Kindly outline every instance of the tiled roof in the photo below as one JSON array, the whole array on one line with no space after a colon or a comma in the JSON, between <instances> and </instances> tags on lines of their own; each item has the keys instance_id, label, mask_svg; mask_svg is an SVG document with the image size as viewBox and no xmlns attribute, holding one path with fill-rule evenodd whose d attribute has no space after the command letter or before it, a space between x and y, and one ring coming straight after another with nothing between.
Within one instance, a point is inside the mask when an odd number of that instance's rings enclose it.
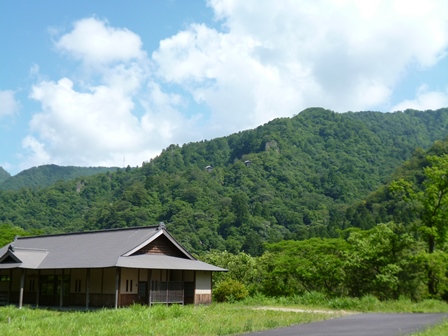
<instances>
[{"instance_id":1,"label":"tiled roof","mask_svg":"<svg viewBox=\"0 0 448 336\"><path fill-rule=\"evenodd\" d=\"M198 260L194 260L186 259L163 255L146 255L142 254L144 255L139 255L127 257L119 257L117 264L118 267L135 268L160 269L188 270L218 271L223 271L223 269L203 262Z\"/></svg>"},{"instance_id":2,"label":"tiled roof","mask_svg":"<svg viewBox=\"0 0 448 336\"><path fill-rule=\"evenodd\" d=\"M186 258L168 258L176 269L182 269L182 263L191 265L183 269L193 269L212 270L212 268L220 269L196 260L174 240L172 236L162 228L157 226L128 228L65 234L28 237L19 237L12 243L0 249L0 258L7 253L13 253L22 263L0 263L0 268L58 269L81 268L128 267L149 268L160 268L162 259L168 261L163 255L147 257L128 256L133 250L150 242L162 234L168 237ZM152 264L157 265L157 267L153 267ZM164 268L173 269L168 267Z\"/></svg>"}]
</instances>

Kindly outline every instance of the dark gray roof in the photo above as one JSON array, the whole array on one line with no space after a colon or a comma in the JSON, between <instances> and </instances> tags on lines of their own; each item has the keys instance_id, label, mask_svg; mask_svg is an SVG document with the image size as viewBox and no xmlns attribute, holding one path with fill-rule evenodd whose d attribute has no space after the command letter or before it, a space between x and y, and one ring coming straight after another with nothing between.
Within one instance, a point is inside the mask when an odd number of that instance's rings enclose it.
<instances>
[{"instance_id":1,"label":"dark gray roof","mask_svg":"<svg viewBox=\"0 0 448 336\"><path fill-rule=\"evenodd\" d=\"M118 258L117 266L120 267L132 268L163 269L186 270L220 271L223 271L223 269L203 262L198 260L184 259L170 256L162 255L137 255L133 256L128 257L124 256Z\"/></svg>"},{"instance_id":2,"label":"dark gray roof","mask_svg":"<svg viewBox=\"0 0 448 336\"><path fill-rule=\"evenodd\" d=\"M55 269L82 268L127 267L136 268L160 268L162 259L173 264L178 269L184 269L209 270L224 270L198 261L181 246L175 240L166 230L158 226L130 228L56 235L28 237L19 237L12 243L0 249L0 258L7 253L11 253L22 262L20 263L0 263L0 268ZM146 258L130 256L133 252L151 242L161 235L165 235L183 254L185 258L165 258L161 255ZM158 267L153 267L150 263L154 263ZM189 265L183 268L182 263ZM13 249L8 250L11 244ZM169 266L164 269L171 269Z\"/></svg>"}]
</instances>

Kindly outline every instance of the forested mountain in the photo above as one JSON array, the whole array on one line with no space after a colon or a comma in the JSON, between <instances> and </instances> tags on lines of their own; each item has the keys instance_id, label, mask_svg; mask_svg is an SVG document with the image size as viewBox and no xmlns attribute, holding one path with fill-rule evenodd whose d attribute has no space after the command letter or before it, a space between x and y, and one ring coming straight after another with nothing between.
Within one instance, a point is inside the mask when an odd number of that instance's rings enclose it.
<instances>
[{"instance_id":1,"label":"forested mountain","mask_svg":"<svg viewBox=\"0 0 448 336\"><path fill-rule=\"evenodd\" d=\"M0 184L7 179L10 178L10 174L1 167L0 168Z\"/></svg>"},{"instance_id":2,"label":"forested mountain","mask_svg":"<svg viewBox=\"0 0 448 336\"><path fill-rule=\"evenodd\" d=\"M66 181L85 176L89 176L109 171L116 171L116 167L112 168L104 167L85 167L63 166L59 166L53 164L49 165L43 165L25 170L16 175L11 177L7 172L2 169L0 169L0 189L7 190L17 190L21 188L33 188L50 186L59 181ZM2 170L6 175L2 174ZM5 176L3 180L1 176Z\"/></svg>"},{"instance_id":3,"label":"forested mountain","mask_svg":"<svg viewBox=\"0 0 448 336\"><path fill-rule=\"evenodd\" d=\"M448 154L448 137L443 140L436 141L432 147L426 151L419 149L414 152L411 158L407 161L394 172L389 183L381 186L361 200L350 206L345 213L345 216L338 218L339 222L334 224L341 227L358 227L364 229L369 229L380 223L394 222L412 225L418 217L418 213L415 212L409 204L396 196L394 190L393 185L399 180L403 180L413 184L418 188L421 188L425 179L424 173L424 169L429 166L428 156L442 156Z\"/></svg>"},{"instance_id":4,"label":"forested mountain","mask_svg":"<svg viewBox=\"0 0 448 336\"><path fill-rule=\"evenodd\" d=\"M129 168L58 183L43 189L24 188L18 191L0 191L0 221L28 229L40 229L46 232L56 232L145 225L164 221L170 231L190 250L198 252L214 249L233 251L243 250L255 255L261 254L263 242L276 242L286 239L304 239L317 236L337 236L337 229L351 226L347 208L390 180L391 174L420 147L427 150L435 140L444 138L448 133L448 109L433 111L409 111L393 113L365 112L340 114L318 108L312 108L304 111L292 118L277 119L255 129L208 141L187 144L183 146L171 145L158 156L136 169Z\"/></svg>"}]
</instances>

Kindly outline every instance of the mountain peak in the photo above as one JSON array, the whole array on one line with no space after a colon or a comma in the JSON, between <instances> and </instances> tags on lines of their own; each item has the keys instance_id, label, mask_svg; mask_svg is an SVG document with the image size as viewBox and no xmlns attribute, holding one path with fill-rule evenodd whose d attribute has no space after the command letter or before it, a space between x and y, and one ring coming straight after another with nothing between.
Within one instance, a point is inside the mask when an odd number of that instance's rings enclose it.
<instances>
[{"instance_id":1,"label":"mountain peak","mask_svg":"<svg viewBox=\"0 0 448 336\"><path fill-rule=\"evenodd\" d=\"M7 179L11 177L11 176L4 168L0 166L0 183L1 183Z\"/></svg>"}]
</instances>

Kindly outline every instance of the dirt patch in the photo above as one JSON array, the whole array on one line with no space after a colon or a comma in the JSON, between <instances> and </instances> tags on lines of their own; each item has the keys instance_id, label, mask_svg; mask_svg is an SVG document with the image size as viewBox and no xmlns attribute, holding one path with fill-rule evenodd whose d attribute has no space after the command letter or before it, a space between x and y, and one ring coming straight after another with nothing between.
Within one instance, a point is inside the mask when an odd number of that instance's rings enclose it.
<instances>
[{"instance_id":1,"label":"dirt patch","mask_svg":"<svg viewBox=\"0 0 448 336\"><path fill-rule=\"evenodd\" d=\"M356 312L340 310L319 310L299 309L295 308L277 307L271 307L265 306L267 307L257 307L252 309L259 310L272 310L289 312L308 313L333 314L331 315L348 315L359 314Z\"/></svg>"}]
</instances>

